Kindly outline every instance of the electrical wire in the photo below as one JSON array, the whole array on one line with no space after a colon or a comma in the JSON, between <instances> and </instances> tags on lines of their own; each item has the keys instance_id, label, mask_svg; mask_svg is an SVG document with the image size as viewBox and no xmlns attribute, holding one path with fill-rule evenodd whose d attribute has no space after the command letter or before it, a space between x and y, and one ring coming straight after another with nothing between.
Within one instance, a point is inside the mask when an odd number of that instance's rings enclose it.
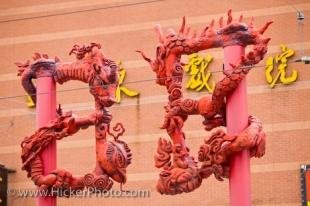
<instances>
[{"instance_id":1,"label":"electrical wire","mask_svg":"<svg viewBox=\"0 0 310 206\"><path fill-rule=\"evenodd\" d=\"M13 118L9 121L6 123L0 124L0 133L4 133L9 131L9 129L15 127L18 123L22 122L24 125L24 121L26 120L20 119L15 119L14 115ZM116 104L118 105L114 105L112 109L116 109L126 107L129 105ZM90 107L88 106L77 106L79 107L74 107L74 109L82 109ZM35 112L32 112L28 114L34 116L36 114ZM1 128L6 128L6 130L5 132L1 131ZM271 88L269 93L273 93L275 91L272 89ZM282 85L282 83L277 83L274 85Z\"/></svg>"},{"instance_id":2,"label":"electrical wire","mask_svg":"<svg viewBox=\"0 0 310 206\"><path fill-rule=\"evenodd\" d=\"M8 122L10 123L0 124L0 128L3 127L7 127L7 131L11 128L15 126L17 122L23 122L25 121L21 119L17 120L14 119L10 121ZM67 89L55 91L58 92L67 92L81 90L88 89L91 87L87 86L89 87L82 87ZM125 84L130 84L137 83L153 81L159 79L157 78L149 78L151 79L147 79L135 81L130 81ZM14 100L14 98L25 97L28 95L16 95L14 96L0 97L0 100ZM263 68L267 66L265 65L256 65L254 66L244 66L246 67L250 67L251 70L255 68ZM114 105L113 109L114 108L120 108L128 106L129 105L124 105L118 104L120 105ZM88 106L82 106L74 107L74 109L80 109L87 108L90 106L86 105ZM222 70L218 70L214 71L209 71L212 73L219 73L224 71ZM29 111L29 115L34 115L36 114L34 110L34 112ZM38 95L48 94L50 92L45 92L47 93L39 93L35 95ZM293 63L291 64L297 63L299 63L292 60L288 61L289 62ZM192 76L190 75L185 73L185 76ZM274 85L281 85L281 83L277 83ZM165 78L160 78L162 79L166 79L167 77ZM20 102L18 103L23 103L24 105L24 102ZM274 91L270 91L271 93ZM229 69L232 70L234 69ZM228 71L230 70L225 70ZM176 77L178 76L173 76ZM182 77L184 76L179 76Z\"/></svg>"},{"instance_id":3,"label":"electrical wire","mask_svg":"<svg viewBox=\"0 0 310 206\"><path fill-rule=\"evenodd\" d=\"M84 9L67 12L44 15L35 16L22 18L18 18L6 20L0 20L0 23L5 23L10 22L27 20L34 19L51 17L55 16L68 15L78 13L88 12L93 11L110 9L115 8L125 7L139 5L147 4L156 2L165 1L163 0L151 0L149 1L144 1L132 3L117 5L107 6L103 7L99 7L88 9ZM6 100L13 101L24 104L24 100L23 102L18 102L15 98L25 97L28 95L15 95L13 96L4 96L0 97L0 100ZM56 91L57 93L74 91L88 89L91 87L87 86L89 87L82 87L60 90ZM0 128L8 126L7 129L7 133L10 128L14 126L17 121L13 118L13 120L10 120L9 123L4 124L0 124ZM157 79L158 78L151 78L149 79L140 80L134 81L129 81L124 84L131 84L145 82L153 81ZM302 42L304 41L303 34L303 24L302 27L298 26L298 32L301 36ZM286 1L295 11L299 12L301 11L294 6L294 5L287 1ZM258 68L262 68L267 66L263 65L257 65L255 66L251 66L251 69ZM220 73L224 71L222 70L218 70L214 71L209 71L212 73ZM80 107L75 107L77 108L75 109L89 107L87 106L78 106ZM38 93L35 95L39 95L48 94L49 92L45 93ZM303 54L304 50L303 44L301 46L301 51ZM122 107L122 105L118 105L113 108ZM275 85L282 84L280 83L276 83ZM295 62L291 62L292 64L297 63ZM30 113L35 115L35 112ZM185 76L191 76L186 74L185 74ZM298 22L302 24L304 23L302 22ZM19 120L22 121L24 120Z\"/></svg>"},{"instance_id":4,"label":"electrical wire","mask_svg":"<svg viewBox=\"0 0 310 206\"><path fill-rule=\"evenodd\" d=\"M92 11L109 9L114 8L125 7L151 3L163 1L165 0L150 0L148 1L143 1L131 3L116 5L102 7L98 7L89 9L84 9L67 12L53 14L45 15L41 15L32 17L20 18L13 19L0 21L0 23L1 23L24 20L32 19L49 17L54 16L67 15L76 13L80 13ZM89 87L80 87L78 88L74 88L55 91L58 93L65 92L82 90L91 88ZM28 95L22 94L24 95L4 96L0 96L0 100L12 99L21 97L25 97ZM145 82L152 81L156 80L156 78L152 78L150 79L141 80L135 81L131 81L125 83L127 84L131 84ZM291 6L295 11L299 12L301 11L297 8L287 0L285 0L287 4ZM218 73L223 72L223 70L220 70L216 71L211 71L211 73ZM265 67L265 65L257 65L252 67ZM47 94L49 93L37 93L36 95L40 95ZM302 43L301 50L303 53L303 45ZM301 31L303 34L303 27ZM35 94L28 94L30 95L34 95ZM302 38L303 40L303 35ZM291 62L294 63L296 62Z\"/></svg>"},{"instance_id":5,"label":"electrical wire","mask_svg":"<svg viewBox=\"0 0 310 206\"><path fill-rule=\"evenodd\" d=\"M25 120L19 119L21 120L14 120L2 125L2 127L0 123L0 128L3 127L7 127L7 131L8 130L12 127L14 127L15 124L19 122L23 122ZM59 92L67 92L81 90L88 89L91 87L87 86L89 87L81 87L69 89L62 90L56 91ZM26 95L14 95L16 96L2 97L1 96L0 100L10 100L10 101L14 100L14 98L22 97L26 97ZM149 79L140 80L136 81L130 81L125 84L130 84L144 82L153 81L157 79L158 78L151 78ZM250 67L250 69L258 68L262 68L266 66L264 65L257 65L255 66L247 66L245 67ZM74 107L74 109L80 109L89 108L89 105L82 106ZM129 105L125 105L119 104L118 105L114 105L113 109L114 108L120 108L128 106ZM219 70L215 71L211 71L211 73L221 73L224 71L222 70ZM30 110L28 115L36 115L35 111L31 112ZM48 93L48 92L44 93L39 93L35 95L49 94ZM185 76L192 76L190 75L185 73ZM274 85L279 85L282 83L277 83ZM23 104L26 102L22 101L24 102L18 102ZM293 61L295 60L290 60L294 62L291 63L297 63ZM167 78L163 78L161 79L165 79Z\"/></svg>"},{"instance_id":6,"label":"electrical wire","mask_svg":"<svg viewBox=\"0 0 310 206\"><path fill-rule=\"evenodd\" d=\"M58 16L68 15L72 14L88 12L93 11L104 10L116 8L127 7L131 6L140 5L163 1L165 0L151 0L147 1L143 1L131 3L116 5L102 7L98 7L89 9L84 9L72 11L60 13L51 14L34 16L32 17L16 18L5 20L0 20L0 23L5 23L18 21L29 20L34 19L51 17Z\"/></svg>"},{"instance_id":7,"label":"electrical wire","mask_svg":"<svg viewBox=\"0 0 310 206\"><path fill-rule=\"evenodd\" d=\"M27 97L27 95L43 95L50 94L50 92L44 92L40 93L37 93L27 94L8 96L0 96L0 100L12 99L17 98L23 97ZM66 89L61 90L57 90L56 93L60 93L67 92L83 90L92 88L101 87L103 86L88 86L86 87L81 87ZM155 78L145 79L133 81L129 81L124 84L128 85L126 84L132 84L146 82L152 81L160 79L161 80L163 80L170 77L165 77L163 78ZM246 66L246 67L250 67L251 69L258 68L263 68L267 66L265 65L254 65L252 66ZM216 73L222 73L223 71L223 69L221 70L210 71L211 74ZM184 75L180 76L173 76L176 77L181 77L186 76L190 77L192 75L185 73ZM287 62L293 64L298 63L300 62L295 62L295 60L291 60ZM246 68L245 67L241 67L244 68ZM105 85L108 86L108 85L109 84ZM225 70L228 71L230 70ZM233 70L232 68L231 70Z\"/></svg>"}]
</instances>

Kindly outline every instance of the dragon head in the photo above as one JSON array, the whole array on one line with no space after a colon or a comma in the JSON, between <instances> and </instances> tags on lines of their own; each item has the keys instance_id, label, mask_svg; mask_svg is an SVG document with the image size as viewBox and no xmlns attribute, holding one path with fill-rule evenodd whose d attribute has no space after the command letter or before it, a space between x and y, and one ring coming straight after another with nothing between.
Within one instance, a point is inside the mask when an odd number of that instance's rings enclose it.
<instances>
[{"instance_id":1,"label":"dragon head","mask_svg":"<svg viewBox=\"0 0 310 206\"><path fill-rule=\"evenodd\" d=\"M96 103L104 107L109 107L113 105L116 101L115 98L115 94L118 84L119 75L118 72L118 66L112 61L107 59L103 59L101 66L95 65L94 66L94 72L93 72L91 80L89 82L90 89L90 93L94 96Z\"/></svg>"},{"instance_id":2,"label":"dragon head","mask_svg":"<svg viewBox=\"0 0 310 206\"><path fill-rule=\"evenodd\" d=\"M201 32L197 35L196 31L191 32L191 27L186 25L185 17L183 17L182 23L178 32L177 32L169 28L165 34L159 24L154 27L158 37L158 44L156 48L156 54L154 59L148 58L143 52L138 50L137 52L141 53L143 59L149 63L153 71L155 72L157 77L156 82L160 85L166 85L170 83L165 80L174 75L173 72L176 66L180 66L185 65L180 61L182 55L187 55L199 52L207 49L224 47L234 45L239 45L243 46L254 45L254 54L259 53L263 56L267 51L266 46L270 39L263 36L264 33L272 22L272 21L266 22L262 27L258 29L253 26L253 17L248 24L243 21L243 17L242 15L237 19L233 19L232 12L230 9L227 14L227 23L222 16L219 20L219 28L215 29L215 20L213 20L203 28ZM250 64L255 64L259 61L254 59L248 62ZM252 57L253 53L249 52Z\"/></svg>"},{"instance_id":3,"label":"dragon head","mask_svg":"<svg viewBox=\"0 0 310 206\"><path fill-rule=\"evenodd\" d=\"M104 107L108 107L112 106L115 102L115 92L118 85L119 74L118 73L119 70L118 67L114 61L107 59L100 49L101 49L101 45L96 43L92 43L88 46L84 46L74 45L72 49L69 54L75 54L77 61L83 62L83 64L90 65L90 68L88 81L90 88L90 93L95 97L96 103Z\"/></svg>"}]
</instances>

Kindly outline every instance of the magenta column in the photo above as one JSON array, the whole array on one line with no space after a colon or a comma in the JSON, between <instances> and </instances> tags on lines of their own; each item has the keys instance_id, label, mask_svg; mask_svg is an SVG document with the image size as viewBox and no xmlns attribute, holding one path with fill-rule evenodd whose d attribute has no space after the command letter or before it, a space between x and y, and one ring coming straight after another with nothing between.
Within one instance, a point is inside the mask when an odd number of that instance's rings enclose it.
<instances>
[{"instance_id":1,"label":"magenta column","mask_svg":"<svg viewBox=\"0 0 310 206\"><path fill-rule=\"evenodd\" d=\"M231 169L229 178L230 196L230 206L251 206L251 200L250 161L249 150L245 150L235 155L232 159L230 167ZM236 135L246 128L248 124L247 97L246 84L246 79L244 78L236 89L232 94L227 97L226 113L227 123L227 130L228 134ZM234 64L238 63L241 57L245 52L245 48L241 46L236 45L234 46L228 46L224 48L224 64L226 70L232 70L230 63Z\"/></svg>"},{"instance_id":2,"label":"magenta column","mask_svg":"<svg viewBox=\"0 0 310 206\"><path fill-rule=\"evenodd\" d=\"M41 75L44 77L38 77L36 86L37 90L37 94L36 113L37 113L36 120L36 128L40 128L47 125L50 120L55 119L56 115L56 85L54 79L50 76L45 76ZM43 163L44 173L45 175L52 171L56 169L56 142L51 143L43 152L41 156ZM37 206L56 206L56 197L38 197L36 203L37 201Z\"/></svg>"}]
</instances>

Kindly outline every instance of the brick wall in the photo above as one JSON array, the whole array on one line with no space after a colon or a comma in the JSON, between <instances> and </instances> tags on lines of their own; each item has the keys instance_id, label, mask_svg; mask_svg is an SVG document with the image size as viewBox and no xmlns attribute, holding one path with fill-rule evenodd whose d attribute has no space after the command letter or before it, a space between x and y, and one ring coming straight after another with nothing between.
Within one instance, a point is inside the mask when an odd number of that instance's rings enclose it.
<instances>
[{"instance_id":1,"label":"brick wall","mask_svg":"<svg viewBox=\"0 0 310 206\"><path fill-rule=\"evenodd\" d=\"M37 51L59 56L63 62L72 60L68 53L72 46L77 43L100 42L106 55L116 61L121 60L127 72L126 82L155 78L155 75L134 50L141 49L151 56L154 55L157 38L153 30L155 23L160 23L165 27L179 28L182 15L188 16L188 22L193 28L200 29L213 18L217 19L231 7L236 14L244 13L247 21L252 14L258 26L270 19L275 21L266 35L272 37L268 57L280 52L280 44L284 43L299 54L300 44L297 34L296 11L283 0L274 0L250 1L243 0L205 1L170 0L85 12L62 15L52 15L58 13L63 13L75 10L99 7L111 7L121 4L131 4L139 2L133 0L63 1L47 0L43 2L36 0L22 1L13 0L0 3L0 46L2 51L0 61L0 96L8 96L25 94L16 75L15 61L23 61L31 57L33 52ZM310 67L300 64L289 64L289 68L299 70L299 78L297 83L287 86L277 85L275 89L269 89L265 81L263 66L256 68L248 75L249 95L249 112L260 118L264 122L268 140L266 156L261 159L252 161L252 195L253 205L262 206L272 205L281 206L300 205L299 164L310 162L310 112ZM114 118L113 122L124 122L126 129L125 137L133 151L133 161L128 170L129 175L128 182L124 187L128 189L151 189L151 197L143 199L91 198L58 198L59 205L95 205L99 204L114 205L228 205L228 181L218 182L212 177L204 181L200 188L191 193L172 197L160 195L154 190L158 171L153 165L153 155L158 137L167 135L159 128L163 119L166 96L165 90L151 81L125 84L126 87L140 91L140 100L124 97L120 105L110 108ZM19 97L12 99L0 99L0 163L17 170L16 174L10 175L9 182L10 188L33 188L32 182L26 178L26 173L20 170L21 165L19 144L25 135L31 134L35 127L35 111L26 107L25 98ZM92 170L95 164L94 141L93 128L61 141L58 145L58 165L76 174L83 174ZM93 108L93 101L87 90L86 85L78 82L70 82L62 86L58 86L58 91L85 86L85 89L67 92L59 92L57 98L64 108L73 110L76 115L87 115ZM185 127L189 145L195 155L205 135L200 125L202 120L198 117L191 117ZM215 58L210 67L211 70L220 70L223 56L220 50L207 51ZM291 3L303 10L306 17L310 15L310 4L308 0L292 0ZM34 205L35 200L31 198L23 199L9 197L9 205ZM306 53L310 51L310 28L309 20L305 20L304 45ZM48 17L14 21L1 22L5 20L33 17L40 15L51 15ZM214 74L211 81L218 81L222 74ZM187 95L198 97L200 94L188 91ZM119 185L115 184L113 188L118 189Z\"/></svg>"}]
</instances>

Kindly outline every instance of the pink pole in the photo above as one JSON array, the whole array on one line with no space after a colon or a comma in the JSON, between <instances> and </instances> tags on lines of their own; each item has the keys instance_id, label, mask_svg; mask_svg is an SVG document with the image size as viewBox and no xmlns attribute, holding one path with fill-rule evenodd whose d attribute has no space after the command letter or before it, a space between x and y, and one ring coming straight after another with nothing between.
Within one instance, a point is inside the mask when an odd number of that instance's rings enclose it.
<instances>
[{"instance_id":1,"label":"pink pole","mask_svg":"<svg viewBox=\"0 0 310 206\"><path fill-rule=\"evenodd\" d=\"M36 128L40 128L47 125L49 121L56 117L56 87L55 82L52 77L38 77L37 82L37 99L36 110L37 114L36 119ZM45 175L52 171L56 169L56 141L47 147L42 153L41 157L43 162L44 174ZM56 206L56 197L38 197L36 203L37 206Z\"/></svg>"},{"instance_id":2,"label":"pink pole","mask_svg":"<svg viewBox=\"0 0 310 206\"><path fill-rule=\"evenodd\" d=\"M251 191L250 170L250 160L249 151L245 150L237 154L232 158L231 163L231 168L229 180L230 192L230 206L251 206ZM240 133L248 124L247 98L246 83L246 79L244 79L239 85L235 91L231 95L227 97L226 113L228 134L236 135ZM224 64L226 70L232 70L230 63L237 64L241 57L245 52L245 48L241 46L236 45L232 46L228 46L224 48Z\"/></svg>"}]
</instances>

